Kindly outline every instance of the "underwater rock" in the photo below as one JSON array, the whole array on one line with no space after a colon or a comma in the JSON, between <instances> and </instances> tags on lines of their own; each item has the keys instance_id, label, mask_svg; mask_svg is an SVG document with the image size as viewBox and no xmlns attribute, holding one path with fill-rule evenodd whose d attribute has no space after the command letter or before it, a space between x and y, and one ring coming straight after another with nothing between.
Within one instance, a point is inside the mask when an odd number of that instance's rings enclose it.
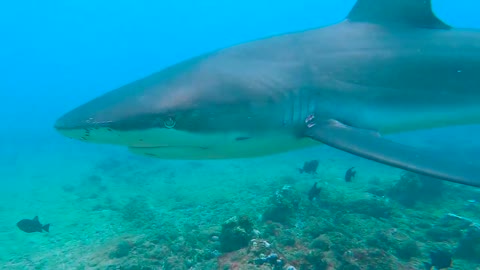
<instances>
[{"instance_id":1,"label":"underwater rock","mask_svg":"<svg viewBox=\"0 0 480 270\"><path fill-rule=\"evenodd\" d=\"M460 240L455 252L455 256L462 259L469 260L480 263L480 227L474 226L470 226L472 227L468 228L464 235Z\"/></svg>"},{"instance_id":2,"label":"underwater rock","mask_svg":"<svg viewBox=\"0 0 480 270\"><path fill-rule=\"evenodd\" d=\"M394 257L387 252L377 249L353 249L348 251L343 255L344 263L342 266L342 269L383 269L387 270L388 269L395 270L399 269L398 265ZM375 266L375 268L366 268L363 266Z\"/></svg>"},{"instance_id":3,"label":"underwater rock","mask_svg":"<svg viewBox=\"0 0 480 270\"><path fill-rule=\"evenodd\" d=\"M383 188L377 186L373 186L368 188L367 187L367 192L373 195L381 198L387 195L387 191Z\"/></svg>"},{"instance_id":4,"label":"underwater rock","mask_svg":"<svg viewBox=\"0 0 480 270\"><path fill-rule=\"evenodd\" d=\"M261 239L252 239L249 244L248 248L248 252L253 253L253 255L258 256L259 256L262 254L267 254L272 252L271 249L271 245L268 241Z\"/></svg>"},{"instance_id":5,"label":"underwater rock","mask_svg":"<svg viewBox=\"0 0 480 270\"><path fill-rule=\"evenodd\" d=\"M271 266L272 268L272 270L282 270L284 265L285 265L285 261L279 257L276 253L271 253L271 254L267 256L263 256L260 258L255 259L254 262L255 265L262 265L267 264Z\"/></svg>"},{"instance_id":6,"label":"underwater rock","mask_svg":"<svg viewBox=\"0 0 480 270\"><path fill-rule=\"evenodd\" d=\"M320 235L320 236L316 238L311 242L310 247L311 248L313 249L317 249L323 251L327 251L330 249L331 243L329 239L326 235Z\"/></svg>"},{"instance_id":7,"label":"underwater rock","mask_svg":"<svg viewBox=\"0 0 480 270\"><path fill-rule=\"evenodd\" d=\"M75 191L75 186L74 186L70 184L65 184L67 185L64 185L61 187L63 191L67 193L71 193Z\"/></svg>"},{"instance_id":8,"label":"underwater rock","mask_svg":"<svg viewBox=\"0 0 480 270\"><path fill-rule=\"evenodd\" d=\"M303 234L311 239L314 239L320 236L320 235L328 233L337 231L337 228L332 224L328 222L323 222L316 219L309 219L307 223L308 225L303 230Z\"/></svg>"},{"instance_id":9,"label":"underwater rock","mask_svg":"<svg viewBox=\"0 0 480 270\"><path fill-rule=\"evenodd\" d=\"M222 256L218 257L218 268L207 268L210 269L218 269L231 270L236 269L240 270L244 269L273 270L283 270L286 265L286 260L270 243L263 239L253 239L249 242L248 249L242 249L232 252L223 254ZM206 268L198 268L201 269L208 269Z\"/></svg>"},{"instance_id":10,"label":"underwater rock","mask_svg":"<svg viewBox=\"0 0 480 270\"><path fill-rule=\"evenodd\" d=\"M119 243L114 251L110 253L109 257L112 258L121 258L129 255L129 254L133 247L133 246L134 245L127 241L123 241Z\"/></svg>"},{"instance_id":11,"label":"underwater rock","mask_svg":"<svg viewBox=\"0 0 480 270\"><path fill-rule=\"evenodd\" d=\"M383 250L389 250L391 246L393 246L395 242L395 240L392 235L392 233L388 230L386 231L382 230L374 233L366 238L366 243L367 243L369 247L375 248Z\"/></svg>"},{"instance_id":12,"label":"underwater rock","mask_svg":"<svg viewBox=\"0 0 480 270\"><path fill-rule=\"evenodd\" d=\"M353 201L347 205L348 209L352 212L366 215L377 218L387 218L391 217L394 209L388 202L388 201L383 198L379 197L373 197L368 199L362 199Z\"/></svg>"},{"instance_id":13,"label":"underwater rock","mask_svg":"<svg viewBox=\"0 0 480 270\"><path fill-rule=\"evenodd\" d=\"M270 243L265 240L259 239L251 239L248 250L249 254L251 254L256 257L252 260L249 262L257 266L266 265L270 265L272 270L282 270L285 265L285 259L277 254Z\"/></svg>"},{"instance_id":14,"label":"underwater rock","mask_svg":"<svg viewBox=\"0 0 480 270\"><path fill-rule=\"evenodd\" d=\"M95 200L100 198L107 193L108 189L106 185L102 184L104 182L100 176L94 174L82 180L80 184L76 186L72 190L71 188L67 189L64 188L64 191L69 192L73 192L82 200L90 200L95 199Z\"/></svg>"},{"instance_id":15,"label":"underwater rock","mask_svg":"<svg viewBox=\"0 0 480 270\"><path fill-rule=\"evenodd\" d=\"M280 223L268 222L265 224L265 228L264 226L262 234L265 237L276 237L280 236L284 232L284 228L283 227Z\"/></svg>"},{"instance_id":16,"label":"underwater rock","mask_svg":"<svg viewBox=\"0 0 480 270\"><path fill-rule=\"evenodd\" d=\"M391 228L386 230L380 230L376 232L368 237L366 242L370 247L382 250L387 252L393 249L398 257L406 260L420 255L420 251L417 245L417 242L410 238L408 234L401 231L396 228Z\"/></svg>"},{"instance_id":17,"label":"underwater rock","mask_svg":"<svg viewBox=\"0 0 480 270\"><path fill-rule=\"evenodd\" d=\"M93 185L101 185L102 181L102 178L100 176L96 175L92 175L87 178L86 183Z\"/></svg>"},{"instance_id":18,"label":"underwater rock","mask_svg":"<svg viewBox=\"0 0 480 270\"><path fill-rule=\"evenodd\" d=\"M250 241L253 237L253 224L249 217L245 216L237 217L239 216L234 216L222 224L222 230L220 236L220 248L222 252L229 252L237 250L242 248L247 247Z\"/></svg>"},{"instance_id":19,"label":"underwater rock","mask_svg":"<svg viewBox=\"0 0 480 270\"><path fill-rule=\"evenodd\" d=\"M421 255L421 251L419 247L417 242L413 240L409 240L402 242L394 246L394 248L396 252L397 257L398 257L404 260L409 260L414 257L418 257Z\"/></svg>"},{"instance_id":20,"label":"underwater rock","mask_svg":"<svg viewBox=\"0 0 480 270\"><path fill-rule=\"evenodd\" d=\"M411 238L408 234L401 231L395 228L391 228L387 230L380 230L369 236L366 240L366 242L370 247L388 252L392 250L394 251L396 256L404 260L409 260L413 257L417 257L421 255L421 251L419 247L417 242Z\"/></svg>"},{"instance_id":21,"label":"underwater rock","mask_svg":"<svg viewBox=\"0 0 480 270\"><path fill-rule=\"evenodd\" d=\"M277 191L269 200L270 206L264 213L262 217L264 221L270 221L277 222L285 224L289 222L289 220L298 209L301 199L300 194L295 190L291 186L285 185L282 189Z\"/></svg>"},{"instance_id":22,"label":"underwater rock","mask_svg":"<svg viewBox=\"0 0 480 270\"><path fill-rule=\"evenodd\" d=\"M130 199L126 204L121 210L122 217L127 221L132 222L136 222L138 225L145 226L149 224L153 224L155 217L155 213L149 206L146 201L146 199L139 196Z\"/></svg>"},{"instance_id":23,"label":"underwater rock","mask_svg":"<svg viewBox=\"0 0 480 270\"><path fill-rule=\"evenodd\" d=\"M310 264L308 268L303 268L307 266L305 265L301 265L304 266L299 269L309 269L320 270L324 270L328 269L328 263L325 261L323 252L320 250L314 249L309 252L306 257L306 261Z\"/></svg>"},{"instance_id":24,"label":"underwater rock","mask_svg":"<svg viewBox=\"0 0 480 270\"><path fill-rule=\"evenodd\" d=\"M284 247L294 247L296 243L296 236L291 233L285 232L284 230L284 233L280 235L277 239L279 244Z\"/></svg>"},{"instance_id":25,"label":"underwater rock","mask_svg":"<svg viewBox=\"0 0 480 270\"><path fill-rule=\"evenodd\" d=\"M329 248L334 252L338 254L342 254L349 250L353 249L358 247L358 241L357 241L350 236L337 232L330 232L325 234L328 238L331 244Z\"/></svg>"},{"instance_id":26,"label":"underwater rock","mask_svg":"<svg viewBox=\"0 0 480 270\"><path fill-rule=\"evenodd\" d=\"M107 172L114 171L118 168L123 166L125 164L120 159L116 159L108 158L98 163L95 167L95 169L99 170L101 172Z\"/></svg>"},{"instance_id":27,"label":"underwater rock","mask_svg":"<svg viewBox=\"0 0 480 270\"><path fill-rule=\"evenodd\" d=\"M462 232L468 229L473 224L472 221L456 215L452 214L447 214L436 223L436 224L426 231L426 235L430 240L439 242L448 241L454 241L460 239L462 236Z\"/></svg>"},{"instance_id":28,"label":"underwater rock","mask_svg":"<svg viewBox=\"0 0 480 270\"><path fill-rule=\"evenodd\" d=\"M440 180L422 175L416 174L412 172L403 172L400 178L397 182L388 192L388 196L403 205L407 207L413 207L419 201L430 201L441 197L444 189L444 182Z\"/></svg>"},{"instance_id":29,"label":"underwater rock","mask_svg":"<svg viewBox=\"0 0 480 270\"><path fill-rule=\"evenodd\" d=\"M429 240L437 242L451 241L461 237L461 232L454 228L442 227L438 226L434 226L432 227L426 231L426 236L427 236Z\"/></svg>"}]
</instances>

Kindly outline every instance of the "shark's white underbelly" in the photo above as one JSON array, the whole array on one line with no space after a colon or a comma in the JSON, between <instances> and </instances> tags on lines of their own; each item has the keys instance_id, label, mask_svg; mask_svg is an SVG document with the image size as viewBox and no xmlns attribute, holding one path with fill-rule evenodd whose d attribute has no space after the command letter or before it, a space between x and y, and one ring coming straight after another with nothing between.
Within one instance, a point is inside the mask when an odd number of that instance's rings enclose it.
<instances>
[{"instance_id":1,"label":"shark's white underbelly","mask_svg":"<svg viewBox=\"0 0 480 270\"><path fill-rule=\"evenodd\" d=\"M70 130L66 136L73 137L83 137L85 141L97 143L105 143L117 145L127 146L131 152L138 154L146 155L164 159L219 159L244 158L262 156L285 152L321 144L307 137L300 138L296 136L289 130L274 130L257 134L254 136L235 132L199 133L192 133L171 129L159 128L140 130L118 131L100 128L89 131L87 138L77 133L86 131L80 130Z\"/></svg>"}]
</instances>

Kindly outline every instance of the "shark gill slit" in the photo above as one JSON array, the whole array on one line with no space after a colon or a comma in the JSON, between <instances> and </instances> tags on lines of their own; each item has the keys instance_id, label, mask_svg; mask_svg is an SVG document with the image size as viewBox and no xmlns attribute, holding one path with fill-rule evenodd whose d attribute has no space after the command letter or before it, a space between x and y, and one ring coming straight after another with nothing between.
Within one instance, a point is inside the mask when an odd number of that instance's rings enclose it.
<instances>
[{"instance_id":1,"label":"shark gill slit","mask_svg":"<svg viewBox=\"0 0 480 270\"><path fill-rule=\"evenodd\" d=\"M289 118L289 124L292 125L294 121L295 102L295 95L293 94L291 94L290 99L291 104L291 108L289 116L290 120Z\"/></svg>"},{"instance_id":2,"label":"shark gill slit","mask_svg":"<svg viewBox=\"0 0 480 270\"><path fill-rule=\"evenodd\" d=\"M311 97L304 94L301 90L293 93L289 95L288 100L288 105L284 115L284 124L289 126L302 124L305 118L310 114L314 113L315 107L315 101Z\"/></svg>"},{"instance_id":3,"label":"shark gill slit","mask_svg":"<svg viewBox=\"0 0 480 270\"><path fill-rule=\"evenodd\" d=\"M292 121L292 125L293 125L297 124L300 118L301 110L301 93L299 89L295 94L294 92L293 105Z\"/></svg>"},{"instance_id":4,"label":"shark gill slit","mask_svg":"<svg viewBox=\"0 0 480 270\"><path fill-rule=\"evenodd\" d=\"M302 97L303 97L303 93L300 92L298 96L298 102L299 106L298 111L298 117L297 121L300 123L302 118L303 112L303 106L304 108L303 104L304 100Z\"/></svg>"},{"instance_id":5,"label":"shark gill slit","mask_svg":"<svg viewBox=\"0 0 480 270\"><path fill-rule=\"evenodd\" d=\"M285 109L283 115L283 120L284 126L288 126L292 123L291 122L293 107L293 103L291 103L292 96L290 95L292 94L288 94L285 98L284 105L285 105Z\"/></svg>"},{"instance_id":6,"label":"shark gill slit","mask_svg":"<svg viewBox=\"0 0 480 270\"><path fill-rule=\"evenodd\" d=\"M315 111L315 102L311 97L310 95L305 95L305 91L299 91L295 96L294 100L295 100L294 112L292 113L294 120L292 121L292 125L301 125L307 117Z\"/></svg>"}]
</instances>

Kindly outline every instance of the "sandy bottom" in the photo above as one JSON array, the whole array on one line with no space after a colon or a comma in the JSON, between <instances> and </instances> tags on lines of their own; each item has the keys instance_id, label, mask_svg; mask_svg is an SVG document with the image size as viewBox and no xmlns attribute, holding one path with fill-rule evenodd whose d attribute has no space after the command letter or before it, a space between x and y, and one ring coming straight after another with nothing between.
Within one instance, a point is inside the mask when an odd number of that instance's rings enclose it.
<instances>
[{"instance_id":1,"label":"sandy bottom","mask_svg":"<svg viewBox=\"0 0 480 270\"><path fill-rule=\"evenodd\" d=\"M452 240L434 241L426 236L425 224L433 224L450 212L480 221L480 206L467 200L480 200L479 189L447 184L447 192L438 200L408 208L385 198L378 198L371 193L372 187L385 187L393 185L400 177L402 171L358 158L325 146L270 157L242 160L208 161L166 161L129 154L126 149L100 145L91 145L62 139L59 143L24 145L11 149L1 163L0 218L0 269L272 269L272 266L256 266L247 260L256 256L248 253L248 248L230 253L216 251L218 238L224 222L233 216L245 215L251 218L257 231L256 237L273 242L289 263L299 269L321 269L308 259L308 254L320 248L311 245L320 236L307 234L314 224L332 222L338 211L350 221L338 227L340 232L356 240L356 246L346 247L343 254L333 248L320 250L319 256L327 262L324 269L422 269L424 261L430 261L428 253L438 246L454 248L458 242ZM399 231L397 239L407 238L418 243L420 253L408 259L400 258L394 249L375 247L391 260L393 264L375 266L375 260L362 260L361 256L349 259L348 255L374 244L364 244L370 236L389 230ZM263 221L262 216L271 204L271 198L287 184L299 194L301 202L288 225ZM390 204L395 214L390 217L377 217L353 210L355 203L374 198ZM50 233L23 233L15 225L19 220L39 216L41 223L51 223ZM297 169L312 158L320 161L317 175L300 174ZM313 205L308 200L308 191L316 180L322 188L319 202ZM455 259L453 269L480 269L471 260ZM357 178L348 184L343 179L346 169L356 166ZM296 245L284 245L279 237L287 233L294 236ZM331 234L335 232L335 226L328 232L329 242L335 244ZM361 268L346 268L345 261L349 261ZM266 234L273 226L277 226L278 234ZM124 254L118 254L121 245L128 245ZM199 256L208 252L214 255Z\"/></svg>"}]
</instances>

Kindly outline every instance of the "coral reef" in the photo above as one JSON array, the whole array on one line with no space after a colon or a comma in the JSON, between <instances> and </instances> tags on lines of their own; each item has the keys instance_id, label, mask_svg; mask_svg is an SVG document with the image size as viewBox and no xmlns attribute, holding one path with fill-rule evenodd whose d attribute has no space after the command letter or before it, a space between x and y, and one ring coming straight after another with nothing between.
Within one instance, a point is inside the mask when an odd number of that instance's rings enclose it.
<instances>
[{"instance_id":1,"label":"coral reef","mask_svg":"<svg viewBox=\"0 0 480 270\"><path fill-rule=\"evenodd\" d=\"M152 223L151 222L155 219L155 212L151 209L147 203L145 198L141 196L137 196L129 199L129 200L120 211L124 220L130 222L134 222L138 226L142 227Z\"/></svg>"},{"instance_id":2,"label":"coral reef","mask_svg":"<svg viewBox=\"0 0 480 270\"><path fill-rule=\"evenodd\" d=\"M388 196L392 198L400 203L405 206L410 207L414 207L418 201L431 201L437 199L441 197L444 191L444 182L440 180L425 176L406 171L402 173L400 178L392 188L387 192Z\"/></svg>"},{"instance_id":3,"label":"coral reef","mask_svg":"<svg viewBox=\"0 0 480 270\"><path fill-rule=\"evenodd\" d=\"M237 217L239 216L234 216L222 224L222 230L220 236L220 248L222 252L229 252L237 250L248 246L249 242L253 236L253 224L249 217L245 216Z\"/></svg>"},{"instance_id":4,"label":"coral reef","mask_svg":"<svg viewBox=\"0 0 480 270\"><path fill-rule=\"evenodd\" d=\"M289 223L290 219L296 212L298 210L301 198L300 194L291 186L285 185L272 196L269 201L269 206L266 210L263 215L263 220L268 221L272 221L287 224Z\"/></svg>"},{"instance_id":5,"label":"coral reef","mask_svg":"<svg viewBox=\"0 0 480 270\"><path fill-rule=\"evenodd\" d=\"M41 245L58 252L28 257L22 254L7 260L0 256L0 260L9 269L27 269L33 262L37 269L71 268L76 269L215 269L302 270L397 269L402 270L421 269L431 250L439 249L453 251L456 269L470 269L478 263L480 240L478 225L472 218L477 217L480 194L473 191L463 193L453 185L437 186L415 174L404 173L396 183L385 181L384 176L365 177L369 171L362 168L362 176L351 183L346 183L343 178L343 169L338 169L335 177L322 170L318 175L298 174L294 177L283 175L252 179L250 170L239 169L249 181L237 183L240 177L225 182L225 174L207 185L196 179L197 174L176 168L172 163L157 165L151 162L151 170L135 171L135 160L127 165L106 162L93 173L86 173L75 182L59 187L62 198L89 219L73 219L65 221L70 227L55 226L53 232L28 241L28 245L37 248ZM322 191L309 201L309 192L315 182ZM203 170L209 176L208 165L196 166L196 170ZM446 214L446 207L459 215ZM88 250L85 254L74 254L79 250ZM55 248L57 243L62 243L62 248ZM72 262L72 258L82 258ZM64 214L62 218L71 218ZM443 196L443 200L435 200Z\"/></svg>"}]
</instances>

